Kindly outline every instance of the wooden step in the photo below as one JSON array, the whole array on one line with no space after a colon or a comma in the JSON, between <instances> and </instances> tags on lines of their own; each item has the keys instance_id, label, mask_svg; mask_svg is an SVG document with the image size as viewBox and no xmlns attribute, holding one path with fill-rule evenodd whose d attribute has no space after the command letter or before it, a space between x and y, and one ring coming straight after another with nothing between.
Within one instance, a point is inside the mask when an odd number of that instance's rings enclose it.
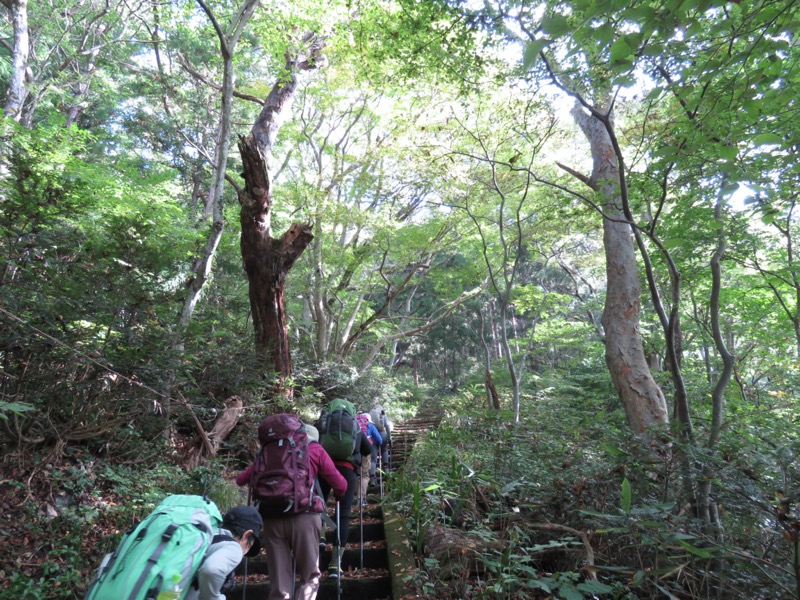
<instances>
[{"instance_id":1,"label":"wooden step","mask_svg":"<svg viewBox=\"0 0 800 600\"><path fill-rule=\"evenodd\" d=\"M391 600L392 591L390 578L387 572L385 576L353 578L346 575L341 579L341 599L353 598L375 600ZM267 598L269 591L269 584L267 580L257 582L248 582L246 588L238 582L232 591L226 593L227 600L246 600L246 598L261 600ZM317 597L318 600L337 600L337 581L325 578L321 582Z\"/></svg>"},{"instance_id":2,"label":"wooden step","mask_svg":"<svg viewBox=\"0 0 800 600\"><path fill-rule=\"evenodd\" d=\"M363 526L363 540L368 542L371 541L384 539L383 524L381 520L374 522L365 522ZM356 518L351 524L348 533L348 543L358 543L362 540L361 526ZM336 536L334 531L326 531L325 536L329 544L336 541Z\"/></svg>"},{"instance_id":3,"label":"wooden step","mask_svg":"<svg viewBox=\"0 0 800 600\"><path fill-rule=\"evenodd\" d=\"M363 568L370 569L387 570L387 553L384 539L379 541L366 544L363 550ZM268 575L267 557L263 554L258 557L248 559L246 567L243 562L237 569L237 575L243 575L246 569L248 575ZM362 554L358 543L345 547L342 556L342 561L341 565L344 570L355 570L361 568L361 560ZM330 564L332 556L332 548L330 544L325 550L320 552L320 569L324 572Z\"/></svg>"},{"instance_id":4,"label":"wooden step","mask_svg":"<svg viewBox=\"0 0 800 600\"><path fill-rule=\"evenodd\" d=\"M379 487L370 486L367 497L368 505L361 514L357 505L352 508L347 547L343 550L341 564L344 574L337 587L337 580L327 578L327 568L332 558L335 535L333 531L325 531L327 545L320 553L320 567L322 577L317 598L321 600L353 599L364 600L391 600L393 593L397 598L413 596L413 588L405 576L414 566L414 559L406 542L403 520L398 514L389 517L392 549L390 557ZM407 456L412 452L419 435L436 428L441 420L441 413L430 411L394 427L391 466L392 470L401 468ZM248 577L247 586L243 585L244 565L239 567L236 587L226 595L228 600L265 599L269 592L269 578L265 554L248 561L247 568ZM335 521L335 501L329 497L328 513ZM383 478L387 490L391 485L392 475ZM361 547L363 534L363 552Z\"/></svg>"}]
</instances>

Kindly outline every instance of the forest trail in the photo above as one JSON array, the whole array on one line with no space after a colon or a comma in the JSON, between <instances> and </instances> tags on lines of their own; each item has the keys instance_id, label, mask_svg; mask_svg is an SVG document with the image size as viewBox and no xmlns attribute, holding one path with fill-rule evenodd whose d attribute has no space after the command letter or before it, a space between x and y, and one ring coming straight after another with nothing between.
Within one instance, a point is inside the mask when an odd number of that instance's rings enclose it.
<instances>
[{"instance_id":1,"label":"forest trail","mask_svg":"<svg viewBox=\"0 0 800 600\"><path fill-rule=\"evenodd\" d=\"M409 566L397 564L390 565L389 555L396 556L401 554L400 549L388 549L385 528L383 497L391 484L391 476L387 476L383 495L379 486L370 487L367 494L367 504L362 515L355 511L349 532L347 546L342 556L342 568L344 573L339 591L336 580L328 579L326 571L331 559L335 537L332 531L326 532L327 548L320 553L321 583L317 598L321 600L352 599L367 600L391 600L399 595L392 590L400 589L399 582L393 582L392 572ZM416 417L394 425L392 436L392 451L389 470L396 472L401 469L420 435L437 427L442 417L441 410L436 407L421 407ZM267 597L269 589L269 576L267 570L266 556L263 554L247 561L245 586L245 564L240 565L236 579L237 585L227 596L228 600L262 599ZM334 514L332 507L328 514Z\"/></svg>"}]
</instances>

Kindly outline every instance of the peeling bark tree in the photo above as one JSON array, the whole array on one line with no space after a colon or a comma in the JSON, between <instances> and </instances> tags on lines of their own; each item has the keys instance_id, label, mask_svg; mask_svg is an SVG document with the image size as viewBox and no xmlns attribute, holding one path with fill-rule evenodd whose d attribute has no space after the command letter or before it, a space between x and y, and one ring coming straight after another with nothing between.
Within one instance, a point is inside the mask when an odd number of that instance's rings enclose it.
<instances>
[{"instance_id":1,"label":"peeling bark tree","mask_svg":"<svg viewBox=\"0 0 800 600\"><path fill-rule=\"evenodd\" d=\"M313 238L310 223L293 223L281 237L273 238L271 232L272 189L268 173L268 156L280 123L281 114L290 107L297 88L299 72L324 66L324 59L321 55L324 41L309 33L301 40L309 47L305 55L286 56L285 70L274 85L249 135L240 139L238 145L243 164L244 189L239 191L241 234L240 248L249 285L249 297L253 320L256 350L260 356L275 372L279 390L291 398L292 392L283 384L291 374L291 361L284 294L287 274Z\"/></svg>"},{"instance_id":2,"label":"peeling bark tree","mask_svg":"<svg viewBox=\"0 0 800 600\"><path fill-rule=\"evenodd\" d=\"M582 106L576 105L573 115L590 144L593 166L593 172L587 183L600 194L602 204L607 283L606 301L602 321L605 332L605 349L607 366L624 407L629 424L636 435L646 435L650 428L667 425L669 417L666 400L662 391L652 376L644 352L640 330L641 288L631 227L625 215L620 191L621 181L620 165L606 124L595 115L587 113ZM605 116L610 121L610 115Z\"/></svg>"},{"instance_id":3,"label":"peeling bark tree","mask_svg":"<svg viewBox=\"0 0 800 600\"><path fill-rule=\"evenodd\" d=\"M30 42L27 13L27 0L1 0L3 5L10 11L14 35L14 41L12 61L12 67L4 110L6 116L18 121L22 118L24 101L27 95L26 79L28 75L28 65L30 50Z\"/></svg>"}]
</instances>

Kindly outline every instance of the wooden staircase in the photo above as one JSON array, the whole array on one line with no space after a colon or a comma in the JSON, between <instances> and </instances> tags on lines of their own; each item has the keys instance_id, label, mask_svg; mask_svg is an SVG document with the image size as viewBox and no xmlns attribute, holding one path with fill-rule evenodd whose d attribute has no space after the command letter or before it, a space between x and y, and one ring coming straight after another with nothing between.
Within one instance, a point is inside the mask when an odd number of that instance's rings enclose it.
<instances>
[{"instance_id":1,"label":"wooden staircase","mask_svg":"<svg viewBox=\"0 0 800 600\"><path fill-rule=\"evenodd\" d=\"M327 579L327 568L331 560L335 534L330 531L326 532L327 548L320 552L320 567L322 577L317 598L321 600L353 599L366 600L399 600L401 582L392 580L392 572L398 573L414 565L413 559L406 545L395 542L390 554L387 548L387 537L384 527L384 509L379 487L370 487L367 496L368 505L363 512L363 520L355 509L349 530L347 546L343 553L341 564L344 574L339 588L335 579ZM392 445L389 469L395 471L401 469L420 435L437 427L442 417L441 411L427 407L414 418L395 425L392 434ZM226 594L228 600L265 599L269 591L266 557L262 555L248 560L246 583L244 563L238 569L235 588ZM390 537L394 540L405 535L401 526L396 524L403 520L394 517L390 520L396 529ZM384 482L387 489L391 484L391 475L387 475ZM333 514L332 507L328 514Z\"/></svg>"},{"instance_id":2,"label":"wooden staircase","mask_svg":"<svg viewBox=\"0 0 800 600\"><path fill-rule=\"evenodd\" d=\"M382 510L379 496L372 494L367 497L368 504L363 513L363 522L359 518L359 514L355 509L348 535L348 543L342 555L341 567L345 574L341 581L341 599L356 598L367 600L390 600L392 596ZM264 554L249 560L247 567L247 584L245 589L244 582L244 566L241 564L237 572L236 587L226 594L228 600L265 599L269 591L269 576L267 572L266 558ZM326 531L327 548L320 552L320 569L322 573L317 600L336 600L338 593L337 580L327 578L327 569L330 563L336 535L331 531ZM363 530L363 548L361 543Z\"/></svg>"},{"instance_id":3,"label":"wooden staircase","mask_svg":"<svg viewBox=\"0 0 800 600\"><path fill-rule=\"evenodd\" d=\"M393 427L390 466L392 470L400 470L414 447L419 436L425 433L436 429L441 421L443 414L441 408L428 405L420 408L417 415L411 419L397 424Z\"/></svg>"}]
</instances>

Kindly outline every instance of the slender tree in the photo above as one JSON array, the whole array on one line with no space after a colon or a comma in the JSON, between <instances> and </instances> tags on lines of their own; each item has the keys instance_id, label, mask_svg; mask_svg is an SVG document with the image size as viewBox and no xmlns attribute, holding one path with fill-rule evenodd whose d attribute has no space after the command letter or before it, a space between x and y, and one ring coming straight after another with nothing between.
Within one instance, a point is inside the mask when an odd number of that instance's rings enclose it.
<instances>
[{"instance_id":1,"label":"slender tree","mask_svg":"<svg viewBox=\"0 0 800 600\"><path fill-rule=\"evenodd\" d=\"M29 68L30 40L28 22L28 0L2 0L2 4L9 11L13 32L13 45L10 49L12 58L12 68L4 108L4 115L20 122L23 116L23 106L28 93L27 82L30 78Z\"/></svg>"},{"instance_id":2,"label":"slender tree","mask_svg":"<svg viewBox=\"0 0 800 600\"><path fill-rule=\"evenodd\" d=\"M223 197L231 134L231 113L235 79L233 64L235 48L260 0L245 0L232 19L227 31L223 30L214 13L204 0L197 0L212 23L220 44L220 51L223 61L223 78L220 95L221 104L216 148L213 159L212 185L208 195L211 211L211 226L201 254L194 262L191 278L187 287L187 292L179 322L179 338L177 346L182 349L184 333L189 324L202 291L208 280L224 229L223 206Z\"/></svg>"}]
</instances>

